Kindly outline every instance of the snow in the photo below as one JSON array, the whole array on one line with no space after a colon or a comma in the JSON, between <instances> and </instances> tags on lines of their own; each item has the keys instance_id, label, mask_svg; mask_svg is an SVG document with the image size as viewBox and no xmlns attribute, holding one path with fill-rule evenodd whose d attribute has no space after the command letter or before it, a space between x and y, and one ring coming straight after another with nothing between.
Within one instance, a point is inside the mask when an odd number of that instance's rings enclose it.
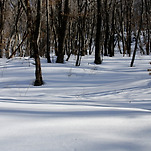
<instances>
[{"instance_id":1,"label":"snow","mask_svg":"<svg viewBox=\"0 0 151 151\"><path fill-rule=\"evenodd\" d=\"M64 64L46 63L46 59L42 58L41 57L43 77L45 85L38 87L34 87L32 84L35 78L34 73L35 69L33 60L28 58L15 58L10 60L0 59L0 145L0 150L3 151L151 151L151 145L150 141L151 135L151 80L147 70L150 66L150 56L145 56L137 55L134 68L129 67L131 59L130 57L123 57L117 54L114 58L104 57L103 64L99 65L93 64L94 56L86 56L82 58L82 62L80 67L75 67L75 57L73 56L69 61Z\"/></svg>"}]
</instances>

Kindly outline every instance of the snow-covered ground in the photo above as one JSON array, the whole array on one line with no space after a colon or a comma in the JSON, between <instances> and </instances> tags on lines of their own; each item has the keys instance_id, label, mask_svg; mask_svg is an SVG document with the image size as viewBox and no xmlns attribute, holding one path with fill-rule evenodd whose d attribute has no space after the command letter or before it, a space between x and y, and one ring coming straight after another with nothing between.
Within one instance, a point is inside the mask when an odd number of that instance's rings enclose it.
<instances>
[{"instance_id":1,"label":"snow-covered ground","mask_svg":"<svg viewBox=\"0 0 151 151\"><path fill-rule=\"evenodd\" d=\"M34 87L32 84L35 78L33 60L16 58L8 61L5 59L0 59L0 151L151 151L151 145L150 141L151 135L151 76L149 76L147 69L151 68L150 61L150 56L143 56L137 55L134 68L129 67L131 58L118 55L112 58L105 57L102 65L97 65L93 64L94 58L93 56L84 56L80 67L74 67L75 59L73 56L70 61L63 64L47 64L45 59L41 59L43 76L45 85L38 87Z\"/></svg>"}]
</instances>

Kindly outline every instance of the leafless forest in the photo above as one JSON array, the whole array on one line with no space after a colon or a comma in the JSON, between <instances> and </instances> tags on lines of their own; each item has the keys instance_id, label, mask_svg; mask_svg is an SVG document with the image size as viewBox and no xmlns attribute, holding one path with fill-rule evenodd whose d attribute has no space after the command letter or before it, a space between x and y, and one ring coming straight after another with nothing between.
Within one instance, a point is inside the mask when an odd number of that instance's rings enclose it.
<instances>
[{"instance_id":1,"label":"leafless forest","mask_svg":"<svg viewBox=\"0 0 151 151\"><path fill-rule=\"evenodd\" d=\"M132 66L135 58L136 51L140 51L141 54L149 55L151 50L151 1L149 0L0 0L0 58L5 57L9 59L15 56L21 56L19 57L29 56L35 58L36 76L35 85L42 85L43 83L41 71L40 57L46 57L48 64L54 61L57 63L63 63L69 60L71 55L75 55L77 59L76 59L75 65L79 67L82 56L86 55L90 55L95 52L94 63L98 64L102 64L102 57L105 56L113 57L115 50L124 55L132 56L131 66ZM51 55L56 56L56 57L53 61ZM133 43L135 47L131 47Z\"/></svg>"}]
</instances>

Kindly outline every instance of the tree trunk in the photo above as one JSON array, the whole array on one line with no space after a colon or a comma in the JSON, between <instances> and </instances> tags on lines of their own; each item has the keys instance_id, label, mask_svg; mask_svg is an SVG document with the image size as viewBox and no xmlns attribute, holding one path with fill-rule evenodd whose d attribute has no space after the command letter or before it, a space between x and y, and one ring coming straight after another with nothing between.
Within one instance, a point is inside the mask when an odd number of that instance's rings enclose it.
<instances>
[{"instance_id":1,"label":"tree trunk","mask_svg":"<svg viewBox=\"0 0 151 151\"><path fill-rule=\"evenodd\" d=\"M130 58L131 54L131 35L132 33L131 28L131 24L132 10L132 1L127 1L126 4L126 11L127 9L126 18L126 31L127 35L126 40L126 45L127 53L129 56Z\"/></svg>"},{"instance_id":2,"label":"tree trunk","mask_svg":"<svg viewBox=\"0 0 151 151\"><path fill-rule=\"evenodd\" d=\"M35 65L36 67L35 72L35 76L36 78L34 84L35 86L39 86L43 84L42 76L41 67L40 59L39 54L37 41L38 41L39 32L40 24L40 16L41 4L41 0L37 0L37 11L36 20L35 22L31 13L31 9L29 0L24 0L26 1L27 11L27 20L28 18L27 26L30 39L30 44L32 49L34 53Z\"/></svg>"},{"instance_id":3,"label":"tree trunk","mask_svg":"<svg viewBox=\"0 0 151 151\"><path fill-rule=\"evenodd\" d=\"M100 45L101 35L101 25L102 21L101 12L101 1L99 0L97 0L97 25L96 29L97 27L96 31L95 46L95 59L94 63L97 64L101 64L102 63L101 56L101 49Z\"/></svg>"},{"instance_id":4,"label":"tree trunk","mask_svg":"<svg viewBox=\"0 0 151 151\"><path fill-rule=\"evenodd\" d=\"M64 44L66 31L67 23L68 16L69 10L68 6L69 0L65 0L64 5L64 12L62 12L62 2L61 0L57 2L59 3L57 4L59 13L58 14L59 23L58 32L58 45L57 58L56 62L59 63L64 63Z\"/></svg>"},{"instance_id":5,"label":"tree trunk","mask_svg":"<svg viewBox=\"0 0 151 151\"><path fill-rule=\"evenodd\" d=\"M3 35L2 37L3 31L3 23L4 25L3 14L4 4L4 0L0 0L0 58L4 57L3 56Z\"/></svg>"},{"instance_id":6,"label":"tree trunk","mask_svg":"<svg viewBox=\"0 0 151 151\"><path fill-rule=\"evenodd\" d=\"M109 47L110 45L109 49L109 53L110 57L114 56L114 44L115 38L114 40L115 30L115 9L116 1L114 0L113 0L112 4L113 2L112 6L112 10L111 13L112 11L111 25L110 39L109 44L110 42Z\"/></svg>"},{"instance_id":7,"label":"tree trunk","mask_svg":"<svg viewBox=\"0 0 151 151\"><path fill-rule=\"evenodd\" d=\"M108 10L107 3L109 1L105 0L104 4L105 2L105 35L104 48L104 56L108 56L108 48L109 34L109 14L107 8Z\"/></svg>"},{"instance_id":8,"label":"tree trunk","mask_svg":"<svg viewBox=\"0 0 151 151\"><path fill-rule=\"evenodd\" d=\"M47 48L46 52L47 62L50 63L51 63L50 56L50 48L49 35L49 0L46 0L46 17L47 31Z\"/></svg>"},{"instance_id":9,"label":"tree trunk","mask_svg":"<svg viewBox=\"0 0 151 151\"><path fill-rule=\"evenodd\" d=\"M141 15L139 23L139 25L138 29L139 27L136 39L135 46L132 59L131 62L130 67L133 67L134 62L136 54L138 42L141 30L143 18L143 8L144 4L143 6L143 0L142 1L142 2L141 6L142 4L141 9Z\"/></svg>"},{"instance_id":10,"label":"tree trunk","mask_svg":"<svg viewBox=\"0 0 151 151\"><path fill-rule=\"evenodd\" d=\"M146 33L147 37L146 48L146 54L149 55L151 50L148 49L150 49L149 45L151 44L150 37L150 29L151 25L149 15L150 17L149 11L149 7L147 3L147 0L145 0L145 12L146 22L147 26L146 24L147 28L146 31L147 35Z\"/></svg>"}]
</instances>

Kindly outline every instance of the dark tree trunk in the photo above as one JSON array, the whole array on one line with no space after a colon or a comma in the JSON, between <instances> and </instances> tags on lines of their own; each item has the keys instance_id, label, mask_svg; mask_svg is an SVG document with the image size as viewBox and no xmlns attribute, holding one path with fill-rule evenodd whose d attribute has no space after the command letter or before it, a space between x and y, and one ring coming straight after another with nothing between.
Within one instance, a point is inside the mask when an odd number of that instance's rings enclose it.
<instances>
[{"instance_id":1,"label":"dark tree trunk","mask_svg":"<svg viewBox=\"0 0 151 151\"><path fill-rule=\"evenodd\" d=\"M36 79L34 83L35 86L39 86L43 84L42 76L41 65L39 54L37 40L38 42L39 30L40 26L40 22L41 12L40 14L41 10L40 12L41 8L41 0L37 0L37 13L35 27L36 25L34 32L34 45L33 43L34 47L33 48L35 61L36 65L36 69L35 73Z\"/></svg>"},{"instance_id":2,"label":"dark tree trunk","mask_svg":"<svg viewBox=\"0 0 151 151\"><path fill-rule=\"evenodd\" d=\"M110 12L112 12L111 16L112 14L111 22L111 26L110 39L109 44L110 42L109 47L109 53L110 57L114 56L114 44L115 38L114 40L115 30L115 4L116 4L115 0L114 0L112 6L112 11Z\"/></svg>"},{"instance_id":3,"label":"dark tree trunk","mask_svg":"<svg viewBox=\"0 0 151 151\"><path fill-rule=\"evenodd\" d=\"M46 0L46 17L47 31L47 48L46 52L47 62L50 63L51 63L50 56L50 47L49 36L50 38L49 33L49 2L50 1Z\"/></svg>"},{"instance_id":4,"label":"dark tree trunk","mask_svg":"<svg viewBox=\"0 0 151 151\"><path fill-rule=\"evenodd\" d=\"M2 31L3 33L3 26L4 22L3 17L3 13L4 9L3 11L4 7L4 0L0 0L0 58L4 57L3 56L3 38L2 33L3 35Z\"/></svg>"},{"instance_id":5,"label":"dark tree trunk","mask_svg":"<svg viewBox=\"0 0 151 151\"><path fill-rule=\"evenodd\" d=\"M65 0L64 5L64 12L62 12L62 2L61 0L57 2L59 3L57 4L59 13L58 14L59 23L58 32L58 45L57 58L56 62L59 63L64 63L64 44L66 31L67 23L68 16L69 10L68 6L69 0Z\"/></svg>"},{"instance_id":6,"label":"dark tree trunk","mask_svg":"<svg viewBox=\"0 0 151 151\"><path fill-rule=\"evenodd\" d=\"M101 49L100 45L101 35L101 25L102 21L101 14L101 1L99 0L97 0L97 25L96 29L97 27L96 31L95 46L95 59L94 63L97 64L101 64L102 63L101 56Z\"/></svg>"},{"instance_id":7,"label":"dark tree trunk","mask_svg":"<svg viewBox=\"0 0 151 151\"><path fill-rule=\"evenodd\" d=\"M32 49L34 53L35 65L36 67L35 72L35 76L36 78L34 84L35 86L39 86L43 84L42 76L41 67L40 59L39 55L38 46L37 42L39 34L40 22L40 15L41 5L41 1L39 0L37 0L37 11L36 20L35 22L31 13L31 9L29 0L26 0L27 12L27 20L28 18L27 26L30 39L30 44Z\"/></svg>"},{"instance_id":8,"label":"dark tree trunk","mask_svg":"<svg viewBox=\"0 0 151 151\"><path fill-rule=\"evenodd\" d=\"M124 10L122 1L121 0L120 7L120 14L119 12L120 19L120 23L121 33L121 37L123 52L123 56L124 56L126 51L125 47L125 43L124 30Z\"/></svg>"},{"instance_id":9,"label":"dark tree trunk","mask_svg":"<svg viewBox=\"0 0 151 151\"><path fill-rule=\"evenodd\" d=\"M132 34L131 27L131 19L132 11L131 13L132 9L132 2L131 1L127 1L126 4L126 12L127 10L126 18L127 22L126 23L126 30L127 34L126 43L127 54L128 54L130 58L131 54L131 32Z\"/></svg>"},{"instance_id":10,"label":"dark tree trunk","mask_svg":"<svg viewBox=\"0 0 151 151\"><path fill-rule=\"evenodd\" d=\"M137 49L138 45L137 47L138 43L138 42L141 30L143 18L143 8L144 4L143 6L143 0L141 0L142 2L141 6L142 4L141 9L141 14L139 15L141 15L139 23L139 27L138 32L136 38L135 47L133 52L133 56L131 62L130 67L133 67L134 62L136 54Z\"/></svg>"},{"instance_id":11,"label":"dark tree trunk","mask_svg":"<svg viewBox=\"0 0 151 151\"><path fill-rule=\"evenodd\" d=\"M145 12L146 22L147 26L146 24L147 28L146 30L147 36L146 49L146 54L149 55L151 50L149 50L151 46L148 46L151 44L150 37L150 33L151 25L149 15L150 17L149 11L149 7L147 3L147 0L145 0Z\"/></svg>"},{"instance_id":12,"label":"dark tree trunk","mask_svg":"<svg viewBox=\"0 0 151 151\"><path fill-rule=\"evenodd\" d=\"M104 48L104 56L108 56L108 48L109 34L109 14L107 8L108 10L107 3L109 1L105 0L104 4L105 3L104 7L105 5L105 35Z\"/></svg>"}]
</instances>

